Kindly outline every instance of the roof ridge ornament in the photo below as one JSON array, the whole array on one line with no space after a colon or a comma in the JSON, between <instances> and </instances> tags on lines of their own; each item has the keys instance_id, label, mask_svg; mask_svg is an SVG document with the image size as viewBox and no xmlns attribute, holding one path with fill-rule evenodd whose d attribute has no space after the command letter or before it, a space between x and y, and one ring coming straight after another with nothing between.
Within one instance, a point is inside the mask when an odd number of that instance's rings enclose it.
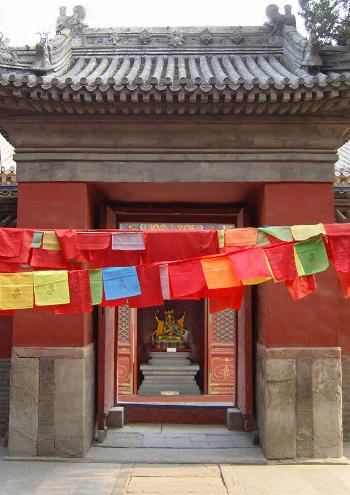
<instances>
[{"instance_id":1,"label":"roof ridge ornament","mask_svg":"<svg viewBox=\"0 0 350 495\"><path fill-rule=\"evenodd\" d=\"M320 49L321 45L315 33L311 31L309 38L305 47L304 57L302 65L306 67L313 72L318 70L323 64L320 54Z\"/></svg>"},{"instance_id":2,"label":"roof ridge ornament","mask_svg":"<svg viewBox=\"0 0 350 495\"><path fill-rule=\"evenodd\" d=\"M15 63L17 60L17 56L15 52L9 47L9 39L4 37L3 33L1 31L0 34L0 62L4 63L9 64Z\"/></svg>"},{"instance_id":3,"label":"roof ridge ornament","mask_svg":"<svg viewBox=\"0 0 350 495\"><path fill-rule=\"evenodd\" d=\"M212 42L213 38L213 36L211 32L208 28L206 28L201 32L200 36L200 40L204 45L208 45Z\"/></svg>"},{"instance_id":4,"label":"roof ridge ornament","mask_svg":"<svg viewBox=\"0 0 350 495\"><path fill-rule=\"evenodd\" d=\"M143 29L139 35L139 39L143 44L147 44L151 42L151 36L150 32L146 29Z\"/></svg>"},{"instance_id":5,"label":"roof ridge ornament","mask_svg":"<svg viewBox=\"0 0 350 495\"><path fill-rule=\"evenodd\" d=\"M184 44L184 40L182 34L178 31L174 31L169 33L169 37L168 42L169 45L176 48L176 47L183 46Z\"/></svg>"},{"instance_id":6,"label":"roof ridge ornament","mask_svg":"<svg viewBox=\"0 0 350 495\"><path fill-rule=\"evenodd\" d=\"M231 40L233 44L237 46L243 43L245 39L243 35L242 27L240 26L238 26L235 32L232 32L231 36Z\"/></svg>"},{"instance_id":7,"label":"roof ridge ornament","mask_svg":"<svg viewBox=\"0 0 350 495\"><path fill-rule=\"evenodd\" d=\"M86 12L85 8L81 5L77 5L73 7L73 13L70 17L66 15L67 8L64 6L59 8L59 16L56 23L56 34L64 34L63 31L68 30L75 37L81 37L83 29L88 25L83 23L86 16Z\"/></svg>"},{"instance_id":8,"label":"roof ridge ornament","mask_svg":"<svg viewBox=\"0 0 350 495\"><path fill-rule=\"evenodd\" d=\"M51 63L51 59L50 46L48 40L48 33L37 33L40 34L40 41L36 44L35 49L36 54L35 55L35 59L32 65L34 69L48 70L52 67Z\"/></svg>"},{"instance_id":9,"label":"roof ridge ornament","mask_svg":"<svg viewBox=\"0 0 350 495\"><path fill-rule=\"evenodd\" d=\"M296 19L292 12L292 6L288 4L284 6L285 13L281 14L279 11L279 7L275 4L270 4L266 9L266 14L269 20L265 25L267 25L272 35L281 35L283 32L285 26L291 26L296 28Z\"/></svg>"}]
</instances>

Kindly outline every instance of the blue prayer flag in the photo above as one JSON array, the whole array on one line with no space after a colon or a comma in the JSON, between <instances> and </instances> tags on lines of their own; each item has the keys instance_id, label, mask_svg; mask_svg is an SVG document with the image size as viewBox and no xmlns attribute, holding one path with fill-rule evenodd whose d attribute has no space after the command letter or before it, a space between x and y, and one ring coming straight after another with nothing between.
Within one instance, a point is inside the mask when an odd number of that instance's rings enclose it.
<instances>
[{"instance_id":1,"label":"blue prayer flag","mask_svg":"<svg viewBox=\"0 0 350 495\"><path fill-rule=\"evenodd\" d=\"M105 298L107 301L140 295L141 291L136 269L135 265L127 267L114 267L102 269L103 281Z\"/></svg>"}]
</instances>

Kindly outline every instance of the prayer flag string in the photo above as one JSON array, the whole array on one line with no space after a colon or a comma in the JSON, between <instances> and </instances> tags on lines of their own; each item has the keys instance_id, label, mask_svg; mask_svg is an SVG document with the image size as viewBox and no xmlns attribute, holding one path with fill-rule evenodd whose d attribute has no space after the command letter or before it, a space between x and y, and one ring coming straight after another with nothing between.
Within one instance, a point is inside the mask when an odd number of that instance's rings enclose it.
<instances>
[{"instance_id":1,"label":"prayer flag string","mask_svg":"<svg viewBox=\"0 0 350 495\"><path fill-rule=\"evenodd\" d=\"M10 311L40 307L50 309L58 314L90 312L93 305L118 306L127 303L132 307L149 307L162 304L164 300L209 298L209 309L213 312L228 308L239 309L246 285L257 285L265 282L276 283L283 282L293 299L298 300L316 290L315 274L326 271L330 263L335 267L345 299L350 297L350 224L318 224L314 225L270 226L215 230L145 231L52 229L39 230L18 228L14 229L0 228L0 315Z\"/></svg>"}]
</instances>

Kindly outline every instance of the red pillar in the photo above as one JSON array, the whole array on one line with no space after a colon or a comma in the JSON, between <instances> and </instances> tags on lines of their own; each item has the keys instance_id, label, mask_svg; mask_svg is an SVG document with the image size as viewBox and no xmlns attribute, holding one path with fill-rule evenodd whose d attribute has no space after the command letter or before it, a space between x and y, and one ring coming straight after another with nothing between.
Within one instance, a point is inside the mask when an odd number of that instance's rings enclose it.
<instances>
[{"instance_id":1,"label":"red pillar","mask_svg":"<svg viewBox=\"0 0 350 495\"><path fill-rule=\"evenodd\" d=\"M258 320L259 342L269 347L329 347L338 346L338 323L337 306L338 292L336 276L332 268L326 272L316 275L317 291L298 302L293 301L283 283L279 284L269 283L258 287ZM333 184L285 184L277 183L264 185L263 198L259 219L259 225L282 225L328 223L334 222Z\"/></svg>"},{"instance_id":2,"label":"red pillar","mask_svg":"<svg viewBox=\"0 0 350 495\"><path fill-rule=\"evenodd\" d=\"M278 284L268 283L257 288L257 327L258 333L256 391L257 414L260 442L268 459L281 459L301 457L340 457L342 453L342 443L341 374L341 353L339 348L337 303L338 297L336 274L331 269L316 275L317 289L314 293L297 302L293 301L283 283ZM259 224L264 225L280 225L332 223L334 219L333 185L325 183L311 184L277 184L264 185Z\"/></svg>"},{"instance_id":3,"label":"red pillar","mask_svg":"<svg viewBox=\"0 0 350 495\"><path fill-rule=\"evenodd\" d=\"M87 184L79 183L29 183L19 185L19 195L17 221L18 227L39 228L93 228L93 205ZM14 319L13 340L13 346L24 347L84 347L92 341L92 334L91 315L61 315L57 316L47 311L37 311L29 310L16 312Z\"/></svg>"}]
</instances>

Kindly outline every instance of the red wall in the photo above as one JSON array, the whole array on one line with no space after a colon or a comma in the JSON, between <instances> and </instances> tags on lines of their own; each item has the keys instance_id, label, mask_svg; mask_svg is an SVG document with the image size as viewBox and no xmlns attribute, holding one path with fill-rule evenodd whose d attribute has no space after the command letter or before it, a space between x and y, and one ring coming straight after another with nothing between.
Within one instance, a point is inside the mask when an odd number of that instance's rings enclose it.
<instances>
[{"instance_id":1,"label":"red wall","mask_svg":"<svg viewBox=\"0 0 350 495\"><path fill-rule=\"evenodd\" d=\"M29 183L19 185L19 197L17 219L17 227L40 228L62 228L66 227L79 228L94 228L93 219L94 206L91 193L87 184L79 183ZM13 346L38 346L47 347L84 346L92 341L92 322L91 315L62 315L58 316L46 311L35 311L28 310L17 312L14 318L13 339Z\"/></svg>"},{"instance_id":2,"label":"red wall","mask_svg":"<svg viewBox=\"0 0 350 495\"><path fill-rule=\"evenodd\" d=\"M331 269L326 272L316 276L317 284L317 291L299 302L293 302L284 284L268 283L259 287L257 291L257 319L256 323L259 341L267 346L274 347L303 346L335 346L340 345L339 338L340 333L337 308L338 300L338 290L335 272ZM277 184L264 185L257 218L260 225L283 225L325 223L334 222L333 184Z\"/></svg>"}]
</instances>

